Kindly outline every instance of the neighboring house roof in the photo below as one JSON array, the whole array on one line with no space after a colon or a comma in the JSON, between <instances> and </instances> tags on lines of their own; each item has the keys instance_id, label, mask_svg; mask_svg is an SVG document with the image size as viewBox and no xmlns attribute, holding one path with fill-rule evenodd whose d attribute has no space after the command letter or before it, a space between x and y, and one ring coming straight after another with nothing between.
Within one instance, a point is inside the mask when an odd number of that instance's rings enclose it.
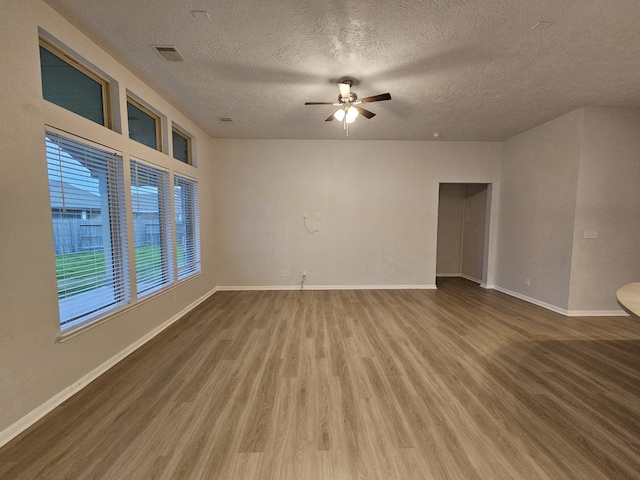
<instances>
[{"instance_id":1,"label":"neighboring house roof","mask_svg":"<svg viewBox=\"0 0 640 480\"><path fill-rule=\"evenodd\" d=\"M90 191L79 188L68 182L62 182L49 178L49 186L51 194L51 209L80 211L85 210L101 210L101 204L100 196ZM132 210L134 214L153 213L158 213L158 203L157 194L150 192L141 193L141 192L132 191Z\"/></svg>"},{"instance_id":2,"label":"neighboring house roof","mask_svg":"<svg viewBox=\"0 0 640 480\"><path fill-rule=\"evenodd\" d=\"M92 192L79 188L67 182L61 182L50 178L49 183L51 203L51 208L71 210L101 210L100 197Z\"/></svg>"}]
</instances>

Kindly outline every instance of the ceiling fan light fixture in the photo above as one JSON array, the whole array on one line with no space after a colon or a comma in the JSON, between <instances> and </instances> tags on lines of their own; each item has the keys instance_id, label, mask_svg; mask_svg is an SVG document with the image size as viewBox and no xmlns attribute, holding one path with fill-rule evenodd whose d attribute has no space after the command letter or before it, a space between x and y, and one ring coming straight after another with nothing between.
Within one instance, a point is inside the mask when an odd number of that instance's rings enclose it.
<instances>
[{"instance_id":1,"label":"ceiling fan light fixture","mask_svg":"<svg viewBox=\"0 0 640 480\"><path fill-rule=\"evenodd\" d=\"M376 114L360 106L360 104L391 100L391 95L387 93L380 94L359 99L356 93L351 91L353 81L349 79L343 79L338 82L338 87L340 92L337 102L305 102L305 105L331 105L339 107L332 115L325 119L325 122L330 122L336 120L342 124L348 135L348 125L354 122L360 115L368 119L373 118Z\"/></svg>"},{"instance_id":2,"label":"ceiling fan light fixture","mask_svg":"<svg viewBox=\"0 0 640 480\"><path fill-rule=\"evenodd\" d=\"M344 120L346 113L344 109L343 108L339 108L333 115L336 120L340 121L340 122Z\"/></svg>"},{"instance_id":3,"label":"ceiling fan light fixture","mask_svg":"<svg viewBox=\"0 0 640 480\"><path fill-rule=\"evenodd\" d=\"M347 109L346 114L346 122L350 124L354 122L358 116L359 114L358 110L353 106L351 106Z\"/></svg>"}]
</instances>

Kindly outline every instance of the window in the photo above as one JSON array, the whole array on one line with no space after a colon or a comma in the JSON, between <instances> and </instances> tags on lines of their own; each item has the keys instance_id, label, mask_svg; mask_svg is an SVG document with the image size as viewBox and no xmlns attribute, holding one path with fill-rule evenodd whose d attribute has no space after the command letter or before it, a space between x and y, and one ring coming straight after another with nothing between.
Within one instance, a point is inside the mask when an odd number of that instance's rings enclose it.
<instances>
[{"instance_id":1,"label":"window","mask_svg":"<svg viewBox=\"0 0 640 480\"><path fill-rule=\"evenodd\" d=\"M184 163L188 164L192 164L191 155L191 138L186 134L182 132L174 126L172 132L173 153L173 157L178 160Z\"/></svg>"},{"instance_id":2,"label":"window","mask_svg":"<svg viewBox=\"0 0 640 480\"><path fill-rule=\"evenodd\" d=\"M139 297L156 291L172 283L174 278L173 271L172 230L171 222L169 173L165 171L132 159L131 164L131 189L134 231L135 256L137 291Z\"/></svg>"},{"instance_id":3,"label":"window","mask_svg":"<svg viewBox=\"0 0 640 480\"><path fill-rule=\"evenodd\" d=\"M56 261L56 270L59 304L60 324L62 330L102 315L130 301L123 166L122 155L53 133L46 132L46 150Z\"/></svg>"},{"instance_id":4,"label":"window","mask_svg":"<svg viewBox=\"0 0 640 480\"><path fill-rule=\"evenodd\" d=\"M127 109L129 132L129 137L138 142L157 150L161 150L160 133L161 124L160 117L154 113L149 109L131 98L127 98Z\"/></svg>"},{"instance_id":5,"label":"window","mask_svg":"<svg viewBox=\"0 0 640 480\"><path fill-rule=\"evenodd\" d=\"M40 47L40 57L43 98L57 105L73 112L99 124L109 127L108 104L108 82L47 41L41 38Z\"/></svg>"},{"instance_id":6,"label":"window","mask_svg":"<svg viewBox=\"0 0 640 480\"><path fill-rule=\"evenodd\" d=\"M200 240L199 223L198 200L198 186L196 181L175 174L174 179L174 204L175 214L178 269L178 278L182 279L199 272L201 263L200 256Z\"/></svg>"}]
</instances>

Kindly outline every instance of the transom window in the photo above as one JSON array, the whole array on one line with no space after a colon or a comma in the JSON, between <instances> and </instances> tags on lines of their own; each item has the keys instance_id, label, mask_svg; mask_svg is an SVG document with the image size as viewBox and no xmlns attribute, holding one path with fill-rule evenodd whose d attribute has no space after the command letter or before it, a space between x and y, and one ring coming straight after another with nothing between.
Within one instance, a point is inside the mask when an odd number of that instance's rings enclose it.
<instances>
[{"instance_id":1,"label":"transom window","mask_svg":"<svg viewBox=\"0 0 640 480\"><path fill-rule=\"evenodd\" d=\"M109 127L108 100L108 82L103 78L45 39L40 38L40 61L43 98L59 106L101 125Z\"/></svg>"},{"instance_id":2,"label":"transom window","mask_svg":"<svg viewBox=\"0 0 640 480\"><path fill-rule=\"evenodd\" d=\"M192 164L191 139L188 135L184 133L174 126L172 130L173 157L178 160L184 163L188 164Z\"/></svg>"},{"instance_id":3,"label":"transom window","mask_svg":"<svg viewBox=\"0 0 640 480\"><path fill-rule=\"evenodd\" d=\"M129 138L157 150L161 150L161 121L160 117L148 108L143 105L132 98L128 96L127 101L127 110L129 134Z\"/></svg>"}]
</instances>

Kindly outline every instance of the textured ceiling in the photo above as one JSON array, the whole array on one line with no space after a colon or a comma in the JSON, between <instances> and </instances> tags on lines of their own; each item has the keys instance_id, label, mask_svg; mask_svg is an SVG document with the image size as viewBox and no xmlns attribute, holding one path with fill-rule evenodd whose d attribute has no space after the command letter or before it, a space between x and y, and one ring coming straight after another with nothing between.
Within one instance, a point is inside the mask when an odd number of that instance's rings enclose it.
<instances>
[{"instance_id":1,"label":"textured ceiling","mask_svg":"<svg viewBox=\"0 0 640 480\"><path fill-rule=\"evenodd\" d=\"M51 5L215 138L264 138L341 139L346 137L339 122L323 122L333 112L332 106L304 106L305 101L336 101L338 93L335 80L350 75L360 82L352 88L361 97L390 92L394 100L367 105L377 116L370 120L360 118L350 127L349 139L433 140L432 134L440 131L442 140L474 140L499 141L582 106L640 106L640 0L303 0L112 0L103 2L82 0L47 0ZM167 63L151 48L152 44L175 45L186 62ZM211 18L195 19L190 10L206 10ZM552 26L532 28L538 21L553 22ZM232 117L233 124L220 123L219 117Z\"/></svg>"}]
</instances>

